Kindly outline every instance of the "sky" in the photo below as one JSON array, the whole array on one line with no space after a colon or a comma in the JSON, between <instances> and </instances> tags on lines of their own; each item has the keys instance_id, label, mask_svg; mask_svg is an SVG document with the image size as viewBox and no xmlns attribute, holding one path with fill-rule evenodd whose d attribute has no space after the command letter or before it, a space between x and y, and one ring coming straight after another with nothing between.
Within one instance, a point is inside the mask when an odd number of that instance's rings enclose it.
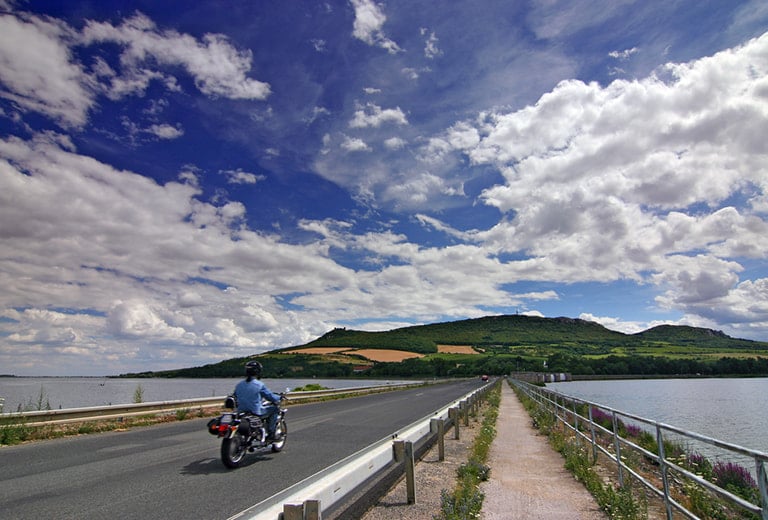
<instances>
[{"instance_id":1,"label":"sky","mask_svg":"<svg viewBox=\"0 0 768 520\"><path fill-rule=\"evenodd\" d=\"M628 334L666 323L711 328L739 338L768 341L768 4L763 0L477 0L191 1L85 0L69 2L0 0L0 375L108 375L196 366L306 343L337 326L370 331L502 314L582 318Z\"/></svg>"}]
</instances>

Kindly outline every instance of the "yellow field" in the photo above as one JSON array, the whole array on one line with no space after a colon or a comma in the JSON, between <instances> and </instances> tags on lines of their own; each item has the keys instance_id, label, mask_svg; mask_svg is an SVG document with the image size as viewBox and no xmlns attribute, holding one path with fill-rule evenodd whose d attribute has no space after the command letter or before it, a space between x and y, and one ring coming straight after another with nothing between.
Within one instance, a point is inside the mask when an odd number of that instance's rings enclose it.
<instances>
[{"instance_id":1,"label":"yellow field","mask_svg":"<svg viewBox=\"0 0 768 520\"><path fill-rule=\"evenodd\" d=\"M456 345L437 345L438 353L466 354L480 354L474 350L472 346Z\"/></svg>"},{"instance_id":2,"label":"yellow field","mask_svg":"<svg viewBox=\"0 0 768 520\"><path fill-rule=\"evenodd\" d=\"M423 357L423 354L416 353L397 350L381 349L361 349L351 352L346 352L346 354L355 354L374 361L387 362L397 362L402 361L405 359Z\"/></svg>"}]
</instances>

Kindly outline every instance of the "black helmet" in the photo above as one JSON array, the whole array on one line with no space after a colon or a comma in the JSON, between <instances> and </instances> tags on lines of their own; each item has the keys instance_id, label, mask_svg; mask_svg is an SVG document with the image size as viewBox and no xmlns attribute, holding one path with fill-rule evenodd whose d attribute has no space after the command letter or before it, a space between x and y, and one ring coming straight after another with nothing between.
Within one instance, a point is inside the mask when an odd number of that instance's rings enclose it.
<instances>
[{"instance_id":1,"label":"black helmet","mask_svg":"<svg viewBox=\"0 0 768 520\"><path fill-rule=\"evenodd\" d=\"M246 363L245 368L246 376L260 378L262 373L262 366L260 362L254 361L250 361Z\"/></svg>"}]
</instances>

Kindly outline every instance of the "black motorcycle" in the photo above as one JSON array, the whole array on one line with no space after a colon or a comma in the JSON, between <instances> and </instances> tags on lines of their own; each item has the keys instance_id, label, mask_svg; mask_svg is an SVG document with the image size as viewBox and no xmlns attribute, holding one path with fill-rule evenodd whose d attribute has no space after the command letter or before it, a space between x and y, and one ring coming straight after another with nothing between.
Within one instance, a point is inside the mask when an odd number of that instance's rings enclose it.
<instances>
[{"instance_id":1,"label":"black motorcycle","mask_svg":"<svg viewBox=\"0 0 768 520\"><path fill-rule=\"evenodd\" d=\"M274 438L268 438L266 419L249 413L236 412L236 402L234 396L228 396L225 402L225 407L233 412L226 412L217 418L210 420L207 426L209 433L222 439L221 452L221 458L224 465L230 468L236 468L241 465L245 457L246 453L269 447L272 452L278 452L282 450L285 444L287 435L287 428L285 420L286 409L282 405L286 397L281 393L281 406L279 406Z\"/></svg>"}]
</instances>

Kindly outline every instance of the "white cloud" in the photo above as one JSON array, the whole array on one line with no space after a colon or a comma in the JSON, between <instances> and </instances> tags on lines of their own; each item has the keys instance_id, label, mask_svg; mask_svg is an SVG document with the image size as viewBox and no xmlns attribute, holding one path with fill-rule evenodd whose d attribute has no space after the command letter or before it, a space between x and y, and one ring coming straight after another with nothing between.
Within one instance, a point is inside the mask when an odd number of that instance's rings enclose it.
<instances>
[{"instance_id":1,"label":"white cloud","mask_svg":"<svg viewBox=\"0 0 768 520\"><path fill-rule=\"evenodd\" d=\"M24 110L33 110L44 114L66 127L80 127L86 123L89 110L94 106L94 93L82 68L72 57L68 44L74 37L71 30L63 24L34 17L23 18L7 14L0 17L0 96L12 101Z\"/></svg>"},{"instance_id":2,"label":"white cloud","mask_svg":"<svg viewBox=\"0 0 768 520\"><path fill-rule=\"evenodd\" d=\"M266 99L270 93L270 84L246 77L252 66L252 54L250 50L236 50L223 34L206 34L201 40L172 30L159 30L153 21L139 12L115 26L107 22L89 21L83 30L82 43L89 46L98 43L116 43L123 47L120 62L128 78L141 78L153 73L148 68L154 62L162 65L183 67L194 77L196 86L204 93L210 96L221 96L234 99ZM148 83L145 79L134 83L132 91L124 86L115 86L122 92L143 91Z\"/></svg>"},{"instance_id":3,"label":"white cloud","mask_svg":"<svg viewBox=\"0 0 768 520\"><path fill-rule=\"evenodd\" d=\"M430 32L427 28L421 28L420 31L421 35L424 36L428 35L427 39L425 43L424 53L426 58L433 59L438 56L442 55L442 51L437 46L438 41L439 41L434 32Z\"/></svg>"},{"instance_id":4,"label":"white cloud","mask_svg":"<svg viewBox=\"0 0 768 520\"><path fill-rule=\"evenodd\" d=\"M237 201L218 206L199 202L196 183L161 185L131 172L122 171L60 147L56 136L40 136L32 142L14 138L0 139L0 234L5 250L15 252L0 258L0 308L4 319L0 321L0 365L21 366L25 357L44 345L52 364L62 367L71 363L76 351L89 362L67 373L111 373L141 369L141 362L161 349L177 351L173 360L158 360L154 368L175 366L248 354L270 345L299 344L331 328L319 314L297 323L295 315L282 309L272 295L325 291L324 287L344 288L351 283L353 273L329 260L324 244L292 245L280 243L280 238L252 232L241 227L246 207ZM121 337L142 338L141 344L128 347ZM194 352L185 352L184 347L197 346ZM68 309L67 314L46 309Z\"/></svg>"},{"instance_id":5,"label":"white cloud","mask_svg":"<svg viewBox=\"0 0 768 520\"><path fill-rule=\"evenodd\" d=\"M609 52L609 56L616 59L622 60L626 60L639 51L639 50L636 46L631 48L620 51L613 51Z\"/></svg>"},{"instance_id":6,"label":"white cloud","mask_svg":"<svg viewBox=\"0 0 768 520\"><path fill-rule=\"evenodd\" d=\"M369 103L355 111L354 118L350 121L349 126L353 128L363 128L372 127L376 128L385 123L391 123L399 125L407 125L408 123L406 116L399 107L392 109L383 109L374 103Z\"/></svg>"},{"instance_id":7,"label":"white cloud","mask_svg":"<svg viewBox=\"0 0 768 520\"><path fill-rule=\"evenodd\" d=\"M176 139L183 136L184 132L180 126L174 126L167 124L154 124L149 127L147 131L152 134L162 139L167 140Z\"/></svg>"},{"instance_id":8,"label":"white cloud","mask_svg":"<svg viewBox=\"0 0 768 520\"><path fill-rule=\"evenodd\" d=\"M227 182L231 184L255 184L260 181L266 179L266 176L260 174L256 174L244 171L239 168L235 170L223 170L219 172L222 173L227 177Z\"/></svg>"},{"instance_id":9,"label":"white cloud","mask_svg":"<svg viewBox=\"0 0 768 520\"><path fill-rule=\"evenodd\" d=\"M386 16L378 5L372 0L350 0L355 12L355 18L353 28L353 36L369 45L381 47L386 50L391 54L395 54L401 51L400 47L392 40L387 37L382 28L386 20Z\"/></svg>"},{"instance_id":10,"label":"white cloud","mask_svg":"<svg viewBox=\"0 0 768 520\"><path fill-rule=\"evenodd\" d=\"M343 150L349 152L371 151L371 149L362 139L358 138L353 138L348 136L344 136L344 139L340 145Z\"/></svg>"}]
</instances>

